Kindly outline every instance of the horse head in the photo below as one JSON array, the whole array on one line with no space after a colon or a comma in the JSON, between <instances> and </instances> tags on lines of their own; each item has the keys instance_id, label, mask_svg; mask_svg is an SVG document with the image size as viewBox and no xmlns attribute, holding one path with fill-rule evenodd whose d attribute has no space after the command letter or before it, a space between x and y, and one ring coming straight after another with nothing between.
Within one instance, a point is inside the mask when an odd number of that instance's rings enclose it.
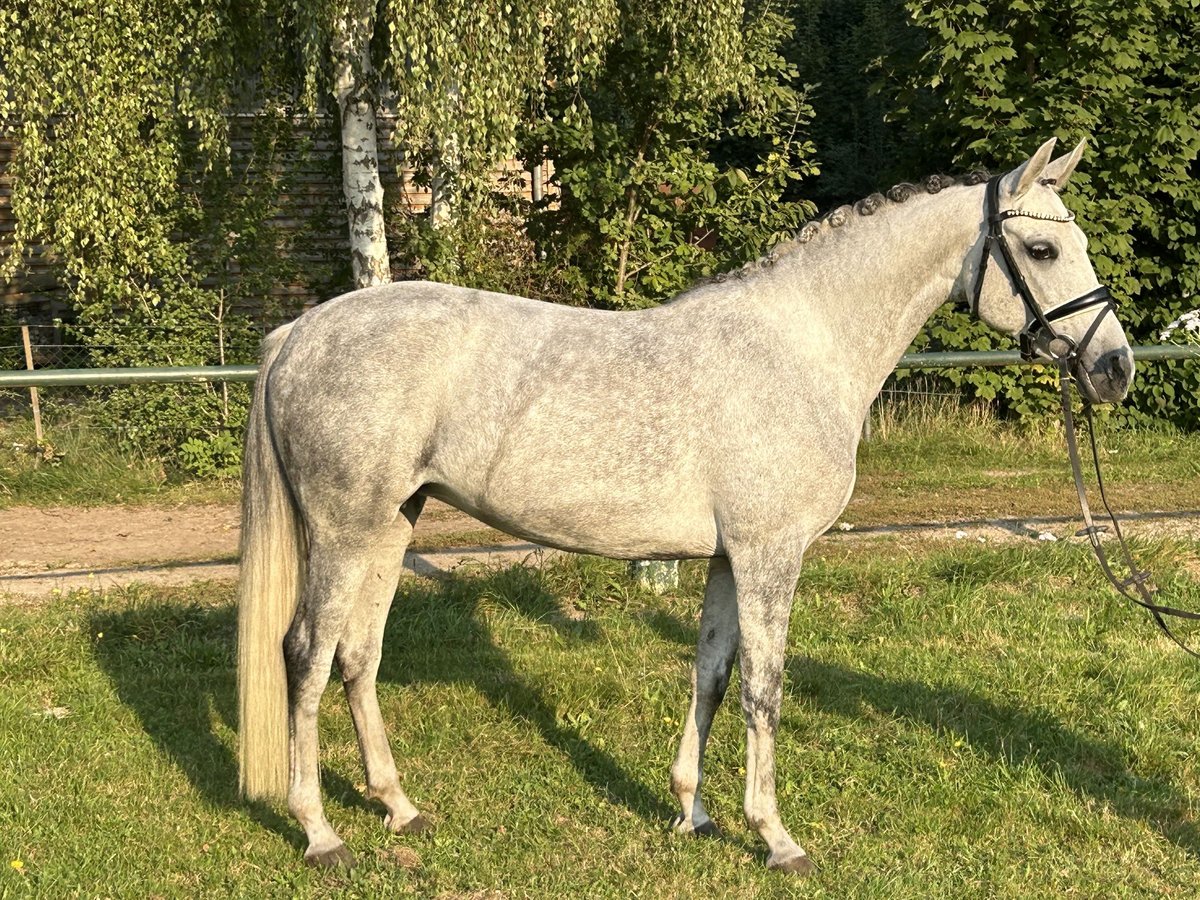
<instances>
[{"instance_id":1,"label":"horse head","mask_svg":"<svg viewBox=\"0 0 1200 900\"><path fill-rule=\"evenodd\" d=\"M1024 355L1059 361L1068 365L1086 399L1094 403L1119 402L1128 392L1134 369L1132 352L1107 289L1100 285L1087 252L1087 238L1059 197L1087 147L1083 140L1068 154L1052 160L1055 139L1048 140L1021 166L987 183L980 238L964 264L959 287L969 285L973 312L992 328L1020 339Z\"/></svg>"}]
</instances>

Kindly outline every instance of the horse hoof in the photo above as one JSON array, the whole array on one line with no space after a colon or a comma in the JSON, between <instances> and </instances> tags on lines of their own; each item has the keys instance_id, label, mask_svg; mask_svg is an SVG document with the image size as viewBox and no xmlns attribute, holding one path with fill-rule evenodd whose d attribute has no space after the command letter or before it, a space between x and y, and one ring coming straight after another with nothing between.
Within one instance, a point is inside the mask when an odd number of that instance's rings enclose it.
<instances>
[{"instance_id":1,"label":"horse hoof","mask_svg":"<svg viewBox=\"0 0 1200 900\"><path fill-rule=\"evenodd\" d=\"M718 838L722 836L720 831L712 820L707 819L698 825L693 826L687 822L682 814L676 814L669 825L676 834Z\"/></svg>"},{"instance_id":2,"label":"horse hoof","mask_svg":"<svg viewBox=\"0 0 1200 900\"><path fill-rule=\"evenodd\" d=\"M355 855L342 843L328 850L305 854L305 861L307 865L323 868L335 868L350 869L356 865Z\"/></svg>"},{"instance_id":3,"label":"horse hoof","mask_svg":"<svg viewBox=\"0 0 1200 900\"><path fill-rule=\"evenodd\" d=\"M693 828L691 833L696 836L711 838L719 838L722 836L720 831L712 820L707 820Z\"/></svg>"},{"instance_id":4,"label":"horse hoof","mask_svg":"<svg viewBox=\"0 0 1200 900\"><path fill-rule=\"evenodd\" d=\"M432 823L421 814L418 814L407 822L400 824L395 823L390 816L385 824L393 833L400 834L418 834L430 831L432 830Z\"/></svg>"},{"instance_id":5,"label":"horse hoof","mask_svg":"<svg viewBox=\"0 0 1200 900\"><path fill-rule=\"evenodd\" d=\"M775 871L802 876L812 875L815 871L815 865L806 854L802 853L782 859L778 859L772 854L767 863L768 869Z\"/></svg>"}]
</instances>

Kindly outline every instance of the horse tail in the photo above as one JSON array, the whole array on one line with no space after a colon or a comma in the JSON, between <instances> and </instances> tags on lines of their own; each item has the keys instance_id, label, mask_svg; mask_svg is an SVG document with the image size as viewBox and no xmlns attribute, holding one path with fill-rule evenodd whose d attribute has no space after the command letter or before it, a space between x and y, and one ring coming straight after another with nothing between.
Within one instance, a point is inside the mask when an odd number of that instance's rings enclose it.
<instances>
[{"instance_id":1,"label":"horse tail","mask_svg":"<svg viewBox=\"0 0 1200 900\"><path fill-rule=\"evenodd\" d=\"M283 646L285 634L294 615L303 585L304 535L296 507L273 441L265 402L268 373L291 329L287 324L268 335L264 342L261 363L248 418L244 453L238 603L239 789L249 799L285 799L289 778L287 682Z\"/></svg>"}]
</instances>

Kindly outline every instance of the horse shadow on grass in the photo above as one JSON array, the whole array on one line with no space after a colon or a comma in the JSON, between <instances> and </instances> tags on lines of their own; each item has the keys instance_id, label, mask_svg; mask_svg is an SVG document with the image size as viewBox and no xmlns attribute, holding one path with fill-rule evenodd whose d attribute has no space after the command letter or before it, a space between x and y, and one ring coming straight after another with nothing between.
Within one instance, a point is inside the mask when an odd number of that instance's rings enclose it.
<instances>
[{"instance_id":1,"label":"horse shadow on grass","mask_svg":"<svg viewBox=\"0 0 1200 900\"><path fill-rule=\"evenodd\" d=\"M552 749L562 754L601 798L625 806L644 819L665 821L672 810L655 791L633 778L611 755L592 745L571 726L562 722L536 685L519 672L480 619L479 606L485 600L514 610L541 627L552 628L569 640L592 641L599 637L595 624L566 616L536 570L515 567L484 576L448 577L435 581L403 580L387 624L379 681L401 684L469 682L493 707L531 726ZM136 715L147 734L181 770L204 799L218 806L244 808L255 821L302 849L306 840L296 823L269 804L245 801L237 795L237 758L223 729L236 729L237 713L235 662L236 610L232 607L160 603L94 613L90 621L92 632L106 635L93 650L122 703ZM323 768L321 785L326 798L346 806L369 807L356 787L342 775Z\"/></svg>"},{"instance_id":2,"label":"horse shadow on grass","mask_svg":"<svg viewBox=\"0 0 1200 900\"><path fill-rule=\"evenodd\" d=\"M897 717L969 746L1011 766L1034 765L1050 778L1066 785L1077 797L1101 803L1123 818L1143 822L1190 855L1200 858L1200 828L1192 820L1187 796L1167 778L1138 776L1131 771L1125 754L1119 746L1067 727L1050 712L1033 704L1022 706L1005 704L963 686L935 685L911 679L891 678L805 657L792 657L788 665L791 692L822 711L857 719L867 710Z\"/></svg>"},{"instance_id":3,"label":"horse shadow on grass","mask_svg":"<svg viewBox=\"0 0 1200 900\"><path fill-rule=\"evenodd\" d=\"M1063 783L1079 798L1105 804L1120 817L1143 822L1191 856L1200 859L1200 826L1195 821L1186 793L1165 776L1142 776L1130 771L1128 760L1119 745L1074 730L1037 705L1009 705L962 686L929 684L915 679L894 678L804 656L791 656L787 662L788 683L785 690L807 707L857 720L869 711L898 718L965 744L1006 765L1034 765L1050 779ZM694 643L696 628L662 613L642 619L665 639L688 645ZM803 709L786 717L805 714Z\"/></svg>"}]
</instances>

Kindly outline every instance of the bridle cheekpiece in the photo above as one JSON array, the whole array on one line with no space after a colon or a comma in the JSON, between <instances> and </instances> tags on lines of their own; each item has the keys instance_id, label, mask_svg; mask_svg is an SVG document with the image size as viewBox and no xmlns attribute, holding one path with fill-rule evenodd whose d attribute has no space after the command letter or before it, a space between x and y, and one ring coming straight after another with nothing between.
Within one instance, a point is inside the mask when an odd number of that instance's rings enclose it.
<instances>
[{"instance_id":1,"label":"bridle cheekpiece","mask_svg":"<svg viewBox=\"0 0 1200 900\"><path fill-rule=\"evenodd\" d=\"M984 210L988 229L975 281L972 299L972 313L978 317L982 286L993 246L998 244L1013 285L1023 302L1029 315L1027 323L1018 336L1022 358L1032 360L1040 355L1052 361L1063 359L1074 361L1094 336L1106 312L1115 311L1116 306L1107 287L1102 285L1078 297L1045 310L1038 305L1004 234L1003 223L1007 219L1021 217L1062 223L1074 221L1074 213L1061 216L1018 209L999 209L999 192L1001 176L996 176L987 181ZM1055 331L1052 323L1074 317L1097 307L1104 307L1079 343ZM1061 353L1039 348L1038 343L1043 330L1049 337L1044 346L1048 349L1057 343L1066 349Z\"/></svg>"}]
</instances>

